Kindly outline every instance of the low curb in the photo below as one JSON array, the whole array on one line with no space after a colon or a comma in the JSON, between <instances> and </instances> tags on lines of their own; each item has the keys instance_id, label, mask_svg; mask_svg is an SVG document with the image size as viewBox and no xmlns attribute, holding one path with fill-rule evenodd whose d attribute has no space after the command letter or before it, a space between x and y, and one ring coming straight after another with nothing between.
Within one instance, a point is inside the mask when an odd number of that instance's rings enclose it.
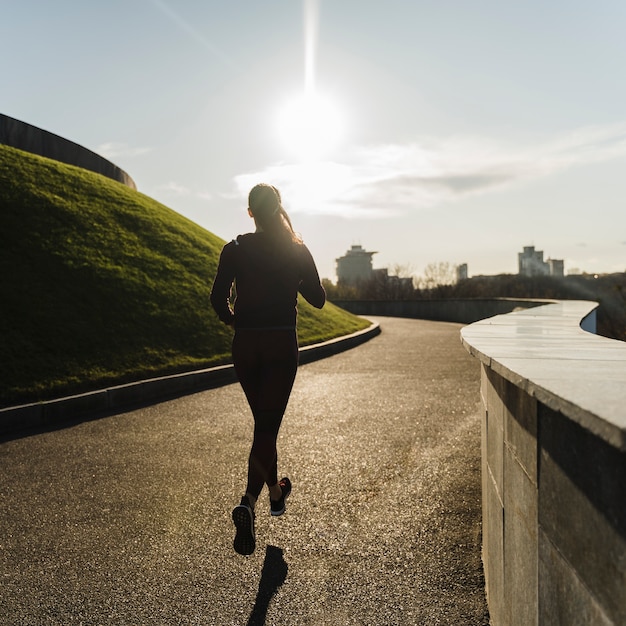
<instances>
[{"instance_id":1,"label":"low curb","mask_svg":"<svg viewBox=\"0 0 626 626\"><path fill-rule=\"evenodd\" d=\"M0 435L12 434L24 430L53 428L66 422L92 419L125 409L148 405L232 383L237 381L233 365L229 364L217 367L139 381L54 400L0 409ZM334 355L357 346L380 334L381 330L378 323L373 323L368 328L349 335L313 345L300 348L299 352L301 365Z\"/></svg>"}]
</instances>

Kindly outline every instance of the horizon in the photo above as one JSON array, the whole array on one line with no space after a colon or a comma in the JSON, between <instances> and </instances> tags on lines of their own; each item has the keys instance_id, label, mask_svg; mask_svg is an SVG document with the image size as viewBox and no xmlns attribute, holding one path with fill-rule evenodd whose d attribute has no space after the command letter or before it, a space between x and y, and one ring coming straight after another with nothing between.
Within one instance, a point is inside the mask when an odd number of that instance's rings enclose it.
<instances>
[{"instance_id":1,"label":"horizon","mask_svg":"<svg viewBox=\"0 0 626 626\"><path fill-rule=\"evenodd\" d=\"M574 269L591 274L626 272L626 214L620 202L626 193L626 114L626 88L610 70L626 59L626 43L620 26L626 22L626 7L615 1L602 1L591 9L560 1L546 6L534 0L521 6L504 6L492 0L477 6L425 6L393 0L383 6L364 6L353 0L338 5L314 0L297 3L274 0L260 7L249 0L235 7L186 0L175 4L158 0L90 6L64 0L52 6L40 0L28 0L7 12L1 42L5 58L20 58L6 70L2 113L84 146L124 169L143 192L226 240L253 229L246 212L247 190L261 180L278 186L293 222L312 252L322 277L335 281L335 260L356 244L378 251L376 267L408 266L418 275L431 263L468 264L469 276L517 273L517 253L531 244L550 258L564 260L566 274Z\"/></svg>"}]
</instances>

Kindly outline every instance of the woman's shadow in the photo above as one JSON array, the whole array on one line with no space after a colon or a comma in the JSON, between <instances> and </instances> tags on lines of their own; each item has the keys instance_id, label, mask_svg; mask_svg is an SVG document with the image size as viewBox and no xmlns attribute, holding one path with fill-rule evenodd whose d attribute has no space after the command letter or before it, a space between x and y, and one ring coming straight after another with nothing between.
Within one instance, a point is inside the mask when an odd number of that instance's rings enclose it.
<instances>
[{"instance_id":1,"label":"woman's shadow","mask_svg":"<svg viewBox=\"0 0 626 626\"><path fill-rule=\"evenodd\" d=\"M288 570L288 566L283 557L283 549L269 545L266 548L266 553L260 579L258 592L252 612L248 621L248 626L264 626L266 619L268 608L272 598L279 588L286 580Z\"/></svg>"}]
</instances>

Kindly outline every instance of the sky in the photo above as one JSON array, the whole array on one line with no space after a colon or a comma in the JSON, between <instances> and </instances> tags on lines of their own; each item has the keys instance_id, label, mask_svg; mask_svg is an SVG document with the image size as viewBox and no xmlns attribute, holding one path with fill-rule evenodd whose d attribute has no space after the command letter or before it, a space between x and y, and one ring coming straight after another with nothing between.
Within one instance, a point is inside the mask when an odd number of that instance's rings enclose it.
<instances>
[{"instance_id":1,"label":"sky","mask_svg":"<svg viewBox=\"0 0 626 626\"><path fill-rule=\"evenodd\" d=\"M420 276L430 263L468 264L469 276L517 272L517 253L530 244L544 251L544 258L564 259L566 272L626 272L626 36L626 4L621 0L524 0L388 0L372 3L360 0L110 0L106 2L24 0L1 3L0 54L4 60L0 93L0 112L74 141L114 162L133 178L139 190L226 240L255 228L247 213L247 192L258 181L278 186L286 209L317 262L321 276L335 280L336 260L354 244L375 252L374 265Z\"/></svg>"}]
</instances>

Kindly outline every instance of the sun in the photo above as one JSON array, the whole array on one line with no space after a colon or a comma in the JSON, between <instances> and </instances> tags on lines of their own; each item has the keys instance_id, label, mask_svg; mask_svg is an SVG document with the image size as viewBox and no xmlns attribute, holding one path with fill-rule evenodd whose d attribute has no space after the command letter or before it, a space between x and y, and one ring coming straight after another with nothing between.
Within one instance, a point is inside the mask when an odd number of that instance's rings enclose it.
<instances>
[{"instance_id":1,"label":"sun","mask_svg":"<svg viewBox=\"0 0 626 626\"><path fill-rule=\"evenodd\" d=\"M338 145L344 134L345 125L338 108L331 100L313 92L305 93L290 100L278 111L276 122L278 136L284 147L293 155L303 160L315 160L327 155Z\"/></svg>"}]
</instances>

